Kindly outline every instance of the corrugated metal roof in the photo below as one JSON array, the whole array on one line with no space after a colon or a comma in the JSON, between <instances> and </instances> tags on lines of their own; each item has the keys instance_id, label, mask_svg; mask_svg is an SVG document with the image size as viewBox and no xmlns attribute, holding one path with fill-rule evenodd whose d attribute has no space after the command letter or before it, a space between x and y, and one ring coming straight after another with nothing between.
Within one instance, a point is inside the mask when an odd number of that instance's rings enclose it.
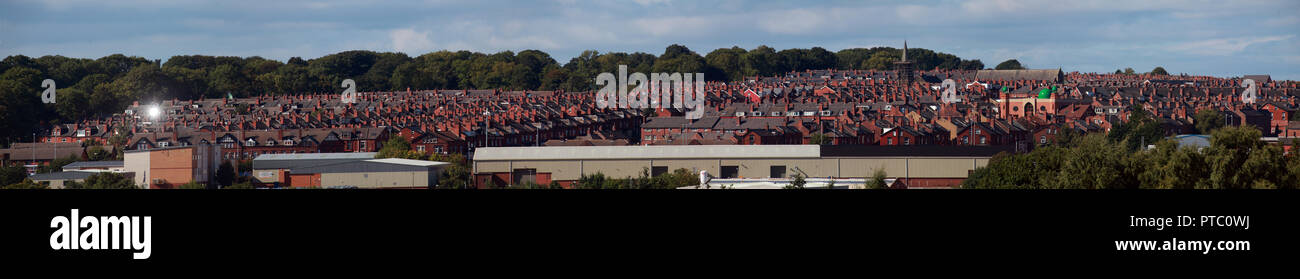
<instances>
[{"instance_id":1,"label":"corrugated metal roof","mask_svg":"<svg viewBox=\"0 0 1300 279\"><path fill-rule=\"evenodd\" d=\"M258 156L253 160L306 160L329 159L371 159L375 157L377 153L375 152L344 152L340 153L308 153L286 154L263 154Z\"/></svg>"},{"instance_id":2,"label":"corrugated metal roof","mask_svg":"<svg viewBox=\"0 0 1300 279\"><path fill-rule=\"evenodd\" d=\"M1015 148L1013 145L971 146L955 147L951 146L931 145L889 146L865 145L828 145L821 148L821 155L825 157L990 157L1000 152L1014 152Z\"/></svg>"},{"instance_id":3,"label":"corrugated metal roof","mask_svg":"<svg viewBox=\"0 0 1300 279\"><path fill-rule=\"evenodd\" d=\"M63 167L65 169L88 168L101 167L99 168L110 167L120 167L124 166L124 161L79 161L68 164Z\"/></svg>"},{"instance_id":4,"label":"corrugated metal roof","mask_svg":"<svg viewBox=\"0 0 1300 279\"><path fill-rule=\"evenodd\" d=\"M696 145L678 146L558 146L536 147L495 147L479 148L474 155L474 161L507 160L553 160L576 159L710 159L737 158L817 158L820 154L820 146L816 145Z\"/></svg>"},{"instance_id":5,"label":"corrugated metal roof","mask_svg":"<svg viewBox=\"0 0 1300 279\"><path fill-rule=\"evenodd\" d=\"M367 160L344 162L322 165L318 165L291 169L289 173L298 174L323 173L354 173L377 172L399 172L422 171L430 171L450 164L442 162L422 161L430 163L419 164L403 161L399 163L396 161L388 159L375 159L373 160ZM419 160L395 159L398 160L417 161Z\"/></svg>"},{"instance_id":6,"label":"corrugated metal roof","mask_svg":"<svg viewBox=\"0 0 1300 279\"><path fill-rule=\"evenodd\" d=\"M356 152L352 153L312 153L290 154L264 154L260 155L253 160L253 168L257 170L276 169L295 169L318 166L361 161L366 160L373 159L377 153L373 152Z\"/></svg>"},{"instance_id":7,"label":"corrugated metal roof","mask_svg":"<svg viewBox=\"0 0 1300 279\"><path fill-rule=\"evenodd\" d=\"M365 160L368 162L373 162L404 165L419 166L447 165L450 163L434 161L419 160L396 158L385 158L383 159L379 159Z\"/></svg>"}]
</instances>

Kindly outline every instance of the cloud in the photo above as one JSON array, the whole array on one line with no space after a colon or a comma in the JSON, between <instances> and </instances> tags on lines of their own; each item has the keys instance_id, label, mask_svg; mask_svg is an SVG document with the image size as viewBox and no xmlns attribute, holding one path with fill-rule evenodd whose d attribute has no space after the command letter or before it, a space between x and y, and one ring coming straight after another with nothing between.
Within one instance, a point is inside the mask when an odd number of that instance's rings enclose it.
<instances>
[{"instance_id":1,"label":"cloud","mask_svg":"<svg viewBox=\"0 0 1300 279\"><path fill-rule=\"evenodd\" d=\"M717 17L705 16L693 16L691 17L658 17L642 18L632 21L633 25L641 31L653 36L664 36L690 34L697 34L717 29L711 28L725 23Z\"/></svg>"},{"instance_id":2,"label":"cloud","mask_svg":"<svg viewBox=\"0 0 1300 279\"><path fill-rule=\"evenodd\" d=\"M823 15L813 11L805 9L794 10L775 12L771 13L758 20L759 27L763 30L771 33L784 34L804 34L811 31L814 32L823 25L824 21Z\"/></svg>"},{"instance_id":3,"label":"cloud","mask_svg":"<svg viewBox=\"0 0 1300 279\"><path fill-rule=\"evenodd\" d=\"M1249 46L1256 44L1287 40L1291 39L1295 35L1286 35L1284 36L1250 37L1228 38L1221 38L1190 42L1173 45L1168 49L1170 50L1202 55L1228 55L1235 54L1242 51Z\"/></svg>"},{"instance_id":4,"label":"cloud","mask_svg":"<svg viewBox=\"0 0 1300 279\"><path fill-rule=\"evenodd\" d=\"M632 1L643 6L648 6L658 4L666 4L672 2L669 0L634 0Z\"/></svg>"},{"instance_id":5,"label":"cloud","mask_svg":"<svg viewBox=\"0 0 1300 279\"><path fill-rule=\"evenodd\" d=\"M389 34L393 47L394 51L402 52L410 54L427 52L433 49L435 45L431 38L429 30L420 32L410 28L401 29L392 30Z\"/></svg>"}]
</instances>

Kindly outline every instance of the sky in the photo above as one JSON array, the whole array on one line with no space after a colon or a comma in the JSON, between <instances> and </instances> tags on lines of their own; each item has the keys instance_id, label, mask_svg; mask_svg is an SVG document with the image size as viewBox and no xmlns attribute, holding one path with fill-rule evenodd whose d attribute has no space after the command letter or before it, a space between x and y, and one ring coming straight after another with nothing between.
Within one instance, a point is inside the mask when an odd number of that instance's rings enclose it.
<instances>
[{"instance_id":1,"label":"sky","mask_svg":"<svg viewBox=\"0 0 1300 279\"><path fill-rule=\"evenodd\" d=\"M750 49L763 44L778 49L821 47L834 51L847 48L908 45L954 54L966 59L981 59L988 68L1007 59L1017 59L1030 68L1061 68L1066 71L1109 72L1129 66L1142 73L1161 65L1170 72L1229 77L1251 74L1270 74L1276 79L1300 80L1300 1L1186 1L1152 0L1045 1L1015 0L867 1L630 0L624 1L569 0L506 1L396 0L224 0L0 0L0 56L14 55L95 58L117 53L164 60L175 55L257 56L284 61L296 55L308 59L348 50L396 51L413 56L440 50L468 50L488 53L537 49L547 52L562 64L583 51L662 53L668 44L683 44L702 55L717 48L737 46Z\"/></svg>"}]
</instances>

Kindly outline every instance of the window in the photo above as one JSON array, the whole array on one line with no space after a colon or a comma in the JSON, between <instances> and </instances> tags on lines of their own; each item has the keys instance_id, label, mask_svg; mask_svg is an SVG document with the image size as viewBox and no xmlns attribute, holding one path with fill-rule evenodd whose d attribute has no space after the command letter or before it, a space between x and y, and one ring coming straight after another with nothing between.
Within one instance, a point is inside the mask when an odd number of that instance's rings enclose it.
<instances>
[{"instance_id":1,"label":"window","mask_svg":"<svg viewBox=\"0 0 1300 279\"><path fill-rule=\"evenodd\" d=\"M653 177L668 173L668 167L666 166L655 166L651 168L651 176Z\"/></svg>"},{"instance_id":2,"label":"window","mask_svg":"<svg viewBox=\"0 0 1300 279\"><path fill-rule=\"evenodd\" d=\"M887 145L893 145L894 143L893 138L888 138L887 141Z\"/></svg>"},{"instance_id":3,"label":"window","mask_svg":"<svg viewBox=\"0 0 1300 279\"><path fill-rule=\"evenodd\" d=\"M737 178L738 176L738 166L721 166L721 172L719 176L719 178Z\"/></svg>"},{"instance_id":4,"label":"window","mask_svg":"<svg viewBox=\"0 0 1300 279\"><path fill-rule=\"evenodd\" d=\"M780 165L782 166L771 166L770 169L770 178L782 178L786 177L786 166Z\"/></svg>"},{"instance_id":5,"label":"window","mask_svg":"<svg viewBox=\"0 0 1300 279\"><path fill-rule=\"evenodd\" d=\"M426 147L424 145L421 145L417 146L417 151L421 152L422 153L426 151Z\"/></svg>"},{"instance_id":6,"label":"window","mask_svg":"<svg viewBox=\"0 0 1300 279\"><path fill-rule=\"evenodd\" d=\"M986 137L981 136L980 139L980 144L982 145L987 144L987 142Z\"/></svg>"},{"instance_id":7,"label":"window","mask_svg":"<svg viewBox=\"0 0 1300 279\"><path fill-rule=\"evenodd\" d=\"M1040 143L1044 143L1044 145L1047 141L1046 136L1040 136Z\"/></svg>"},{"instance_id":8,"label":"window","mask_svg":"<svg viewBox=\"0 0 1300 279\"><path fill-rule=\"evenodd\" d=\"M903 138L903 141L904 145L911 145L911 141L910 138Z\"/></svg>"},{"instance_id":9,"label":"window","mask_svg":"<svg viewBox=\"0 0 1300 279\"><path fill-rule=\"evenodd\" d=\"M360 149L364 150L365 148L366 150L367 142L363 140L361 141L360 142Z\"/></svg>"},{"instance_id":10,"label":"window","mask_svg":"<svg viewBox=\"0 0 1300 279\"><path fill-rule=\"evenodd\" d=\"M254 146L256 145L256 141L252 139L248 139L245 143L245 146Z\"/></svg>"},{"instance_id":11,"label":"window","mask_svg":"<svg viewBox=\"0 0 1300 279\"><path fill-rule=\"evenodd\" d=\"M169 146L169 142L163 141L164 142L160 142L157 144L161 147L167 147Z\"/></svg>"},{"instance_id":12,"label":"window","mask_svg":"<svg viewBox=\"0 0 1300 279\"><path fill-rule=\"evenodd\" d=\"M979 129L975 129L974 132L974 134L978 135L982 133L981 132Z\"/></svg>"}]
</instances>

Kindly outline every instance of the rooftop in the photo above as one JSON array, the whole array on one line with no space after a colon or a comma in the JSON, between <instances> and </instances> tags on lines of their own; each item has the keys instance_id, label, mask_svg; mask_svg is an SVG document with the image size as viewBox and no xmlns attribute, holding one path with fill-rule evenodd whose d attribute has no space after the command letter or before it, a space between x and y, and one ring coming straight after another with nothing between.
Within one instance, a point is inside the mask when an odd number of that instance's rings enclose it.
<instances>
[{"instance_id":1,"label":"rooftop","mask_svg":"<svg viewBox=\"0 0 1300 279\"><path fill-rule=\"evenodd\" d=\"M375 157L377 153L375 152L343 152L339 153L308 153L286 154L265 154L259 155L253 160L313 160L336 159L370 159Z\"/></svg>"},{"instance_id":2,"label":"rooftop","mask_svg":"<svg viewBox=\"0 0 1300 279\"><path fill-rule=\"evenodd\" d=\"M537 147L496 147L480 148L474 155L474 161L509 160L562 160L585 159L589 160L604 159L705 159L728 158L817 158L820 153L820 146L816 145L691 145L681 146L559 146Z\"/></svg>"}]
</instances>

